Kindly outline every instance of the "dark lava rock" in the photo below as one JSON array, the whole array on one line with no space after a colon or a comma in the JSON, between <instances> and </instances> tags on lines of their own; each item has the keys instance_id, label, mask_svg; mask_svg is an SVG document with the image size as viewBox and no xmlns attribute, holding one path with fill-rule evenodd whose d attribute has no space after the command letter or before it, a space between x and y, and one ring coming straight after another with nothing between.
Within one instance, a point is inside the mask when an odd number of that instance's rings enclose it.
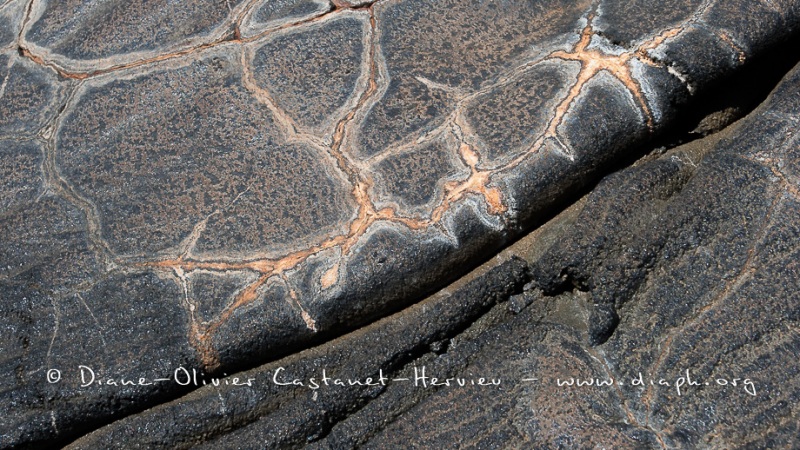
<instances>
[{"instance_id":1,"label":"dark lava rock","mask_svg":"<svg viewBox=\"0 0 800 450\"><path fill-rule=\"evenodd\" d=\"M252 386L206 386L185 397L112 424L75 442L71 448L124 447L133 443L148 447L246 447L260 444L272 448L372 448L513 447L556 448L795 448L798 433L796 405L800 399L799 270L800 210L798 125L800 106L800 66L755 113L724 132L676 149L605 178L590 195L507 251L502 258L415 306L318 347L235 376Z\"/></svg>"},{"instance_id":2,"label":"dark lava rock","mask_svg":"<svg viewBox=\"0 0 800 450\"><path fill-rule=\"evenodd\" d=\"M238 401L199 388L195 402L148 409L199 387L179 377L196 372L218 377L248 369L329 341L407 307L465 274L560 207L694 108L686 102L793 35L800 18L798 2L728 0L605 2L577 1L339 0L187 2L0 0L0 365L2 372L0 447L34 447L67 443L103 425L144 410L133 429L118 421L89 439L163 426L151 445L213 444L213 437L246 447L263 440L278 445L379 445L399 436L420 446L445 441L441 419L404 430L402 416L465 401L489 411L452 412L452 437L492 446L526 439L578 446L607 431L609 441L700 445L744 429L720 409L698 415L703 402L672 403L663 391L634 393L570 394L535 421L523 404L528 387L441 394L397 387L353 389L296 404L298 391L229 388ZM489 370L496 356L508 361L503 370L540 364L555 373L573 357L588 369L603 360L615 374L630 367L609 355L624 348L658 371L676 366L675 353L694 341L670 330L709 334L688 360L702 377L733 356L758 378L763 363L736 353L750 345L786 345L791 310L796 182L789 138L797 108L792 80L758 123L702 160L675 153L605 180L554 247L530 257L532 280L517 260L445 302L403 316L393 330L360 331L336 341L338 356L316 363L300 353L292 357L301 376L329 364L374 375L376 365L398 374L428 357L441 373ZM580 332L531 320L540 298L579 299L588 321ZM754 402L746 411L764 413L770 426L747 437L785 436L787 410ZM513 293L516 319L469 322ZM723 334L749 314L758 315L735 339ZM646 321L644 336L622 331L635 317ZM738 315L716 317L718 303L731 300ZM792 404L794 390L775 388L771 398ZM507 417L491 431L486 434L481 417ZM742 311L751 295L772 299ZM566 414L575 405L588 408L572 422ZM531 281L532 290L522 294L515 288ZM114 443L132 446L142 435ZM654 310L630 315L636 305Z\"/></svg>"},{"instance_id":3,"label":"dark lava rock","mask_svg":"<svg viewBox=\"0 0 800 450\"><path fill-rule=\"evenodd\" d=\"M173 50L183 49L221 36L226 29L226 21L230 21L234 8L239 9L240 0L227 0L223 2L182 2L134 0L123 2L99 2L79 0L47 1L31 2L23 31L24 39L22 43L30 52L39 52L61 65L90 68L121 63Z\"/></svg>"}]
</instances>

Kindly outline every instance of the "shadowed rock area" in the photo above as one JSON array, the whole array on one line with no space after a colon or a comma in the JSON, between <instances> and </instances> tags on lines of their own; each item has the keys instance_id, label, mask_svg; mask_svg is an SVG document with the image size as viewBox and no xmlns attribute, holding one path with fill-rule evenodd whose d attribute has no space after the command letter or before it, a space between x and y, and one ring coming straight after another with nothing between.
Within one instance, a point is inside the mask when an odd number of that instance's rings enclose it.
<instances>
[{"instance_id":1,"label":"shadowed rock area","mask_svg":"<svg viewBox=\"0 0 800 450\"><path fill-rule=\"evenodd\" d=\"M67 445L77 448L178 447L442 447L791 447L796 445L798 278L798 124L800 73L792 72L764 104L737 125L720 130L746 110L739 104L713 111L693 132L708 138L667 151L662 147L623 171L646 147L684 140L682 128L708 94L754 62L796 45L800 3L743 0L466 2L458 0L152 2L0 0L0 401L0 447L18 448ZM371 381L342 386L318 386L324 369L327 376ZM427 377L450 378L452 386L415 386L423 366ZM569 378L593 379L593 386L558 386ZM526 232L526 237L468 275ZM597 387L595 378L616 382Z\"/></svg>"}]
</instances>

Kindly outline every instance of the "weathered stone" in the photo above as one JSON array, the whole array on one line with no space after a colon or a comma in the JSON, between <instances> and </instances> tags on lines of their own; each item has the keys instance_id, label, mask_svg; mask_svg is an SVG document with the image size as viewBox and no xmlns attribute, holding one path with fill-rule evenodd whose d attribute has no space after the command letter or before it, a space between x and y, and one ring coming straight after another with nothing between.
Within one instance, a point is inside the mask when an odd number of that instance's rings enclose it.
<instances>
[{"instance_id":1,"label":"weathered stone","mask_svg":"<svg viewBox=\"0 0 800 450\"><path fill-rule=\"evenodd\" d=\"M654 136L670 132L670 122L691 110L686 101L791 36L800 19L797 2L675 1L620 3L551 0L510 3L418 0L176 3L0 0L0 83L0 156L10 163L0 170L0 282L9 359L3 361L12 382L2 394L13 407L0 428L2 446L62 445L91 429L195 389L173 381L127 389L82 389L74 380L78 364L101 366L106 375L170 376L179 365L218 376L269 362L349 332L414 303L456 279L543 220ZM608 179L568 234L555 239L562 250L539 251L534 268L537 288L512 301L518 320L497 329L449 317L419 336L447 373L493 367L492 352L524 365L502 333L529 333L526 343L557 356L617 346L631 306L657 275L668 272L699 293L737 275L734 266L789 265L787 256L738 251L754 242L775 247L794 232L773 224L761 231L758 222L790 213L763 203L778 179L792 184L797 170L769 152L784 145L782 122L770 121L737 139L762 152L739 157L707 157L704 168L664 159ZM555 428L520 420L484 443L516 442L518 436L560 436L575 422L583 433L563 442L588 443L594 430L610 430L609 445L635 441L697 444L712 432L688 427L691 413L652 414L656 429L635 426L644 410L620 408L613 394L594 401L599 419L583 415L574 422L564 416L571 404L546 409ZM286 398L276 415L288 420L275 444L320 440L331 430L331 444L384 442L384 407L370 406L359 419L372 423L363 434L347 423L354 407L377 405L357 395L331 399L332 414L301 415L309 409ZM168 419L158 421L195 444L233 428L241 430L222 438L241 446L268 433L261 409L244 407L245 420L186 433ZM541 335L530 317L542 298L562 293L555 304L592 300L591 308L568 307L589 321L573 332L574 319ZM435 399L391 388L401 414L489 393ZM663 255L686 255L686 248L707 240L710 254L729 244L730 252L673 267ZM416 344L383 336L392 349L394 368L416 359ZM359 346L361 367L386 362L365 340L354 345L348 336L341 351ZM47 369L62 367L72 384L47 384ZM791 102L770 107L789 124L797 111ZM466 328L473 329L461 351L447 342ZM463 438L483 440L481 423L471 421ZM432 422L418 443L442 443ZM426 313L403 324L395 333L417 331ZM497 403L498 413L514 411L503 397L475 400ZM589 394L568 397L592 409ZM511 287L529 281L515 268ZM674 305L662 315L698 309ZM492 303L512 292L492 282L499 296ZM783 436L778 425L758 435ZM542 367L566 371L559 364L541 360ZM82 350L69 352L71 334ZM737 23L737 11L754 16ZM698 271L716 257L719 266ZM369 388L366 398L383 396ZM652 342L642 353L658 351Z\"/></svg>"},{"instance_id":2,"label":"weathered stone","mask_svg":"<svg viewBox=\"0 0 800 450\"><path fill-rule=\"evenodd\" d=\"M538 55L529 46L564 37L584 10L585 2L554 8L552 4L523 3L511 5L498 2L485 2L476 7L456 1L445 2L415 1L411 2L389 2L377 10L376 17L380 32L380 43L389 83L380 103L372 107L359 134L359 152L365 156L372 156L402 142L408 142L441 125L452 111L456 99L484 85Z\"/></svg>"},{"instance_id":3,"label":"weathered stone","mask_svg":"<svg viewBox=\"0 0 800 450\"><path fill-rule=\"evenodd\" d=\"M400 205L400 210L405 211L420 210L429 213L442 199L442 186L449 180L454 180L468 176L467 167L457 158L459 143L451 134L439 139L409 148L407 152L390 155L386 159L374 161L373 173L378 181L375 186L383 189L385 193L377 198L383 197Z\"/></svg>"},{"instance_id":4,"label":"weathered stone","mask_svg":"<svg viewBox=\"0 0 800 450\"><path fill-rule=\"evenodd\" d=\"M0 3L0 49L4 50L8 47L12 47L16 41L24 19L26 3L24 0L11 0Z\"/></svg>"},{"instance_id":5,"label":"weathered stone","mask_svg":"<svg viewBox=\"0 0 800 450\"><path fill-rule=\"evenodd\" d=\"M9 137L13 135L30 135L36 132L54 117L62 100L63 95L68 84L57 79L56 75L53 71L39 66L10 52L0 55L0 100L3 104L4 113L0 118L0 137Z\"/></svg>"},{"instance_id":6,"label":"weathered stone","mask_svg":"<svg viewBox=\"0 0 800 450\"><path fill-rule=\"evenodd\" d=\"M480 146L487 160L492 162L516 156L534 146L537 138L545 132L558 104L557 97L553 94L573 82L579 68L576 62L565 68L555 64L543 64L532 68L523 74L514 82L494 89L482 96L476 97L467 108L466 121L483 144Z\"/></svg>"},{"instance_id":7,"label":"weathered stone","mask_svg":"<svg viewBox=\"0 0 800 450\"><path fill-rule=\"evenodd\" d=\"M194 352L184 340L185 327L174 325L187 323L185 310L179 305L181 293L174 284L149 274L112 276L90 287L62 295L49 294L33 287L15 287L3 282L3 329L11 331L9 337L4 333L2 371L14 375L3 382L2 401L7 408L1 420L3 446L41 445L91 430L97 422L141 408L143 398L153 402L175 387L152 381L157 378L172 376L176 366L190 367L195 363ZM138 385L140 377L146 377L151 385ZM160 336L157 341L149 336Z\"/></svg>"},{"instance_id":8,"label":"weathered stone","mask_svg":"<svg viewBox=\"0 0 800 450\"><path fill-rule=\"evenodd\" d=\"M4 237L4 245L0 254L4 263L0 269L0 278L23 284L41 284L44 290L61 292L92 282L96 270L95 263L85 231L86 226L79 210L60 199L47 196L9 210L0 220L0 231Z\"/></svg>"},{"instance_id":9,"label":"weathered stone","mask_svg":"<svg viewBox=\"0 0 800 450\"><path fill-rule=\"evenodd\" d=\"M718 2L706 0L702 2L692 18L676 29L677 33L673 39L659 48L654 48L650 51L651 55L673 67L692 88L699 88L712 82L708 75L712 73L722 75L730 72L734 69L766 47L789 37L795 32L797 25L793 20L799 12L797 3L789 2L779 6L766 2L751 2L744 0ZM715 49L705 57L699 56L711 48Z\"/></svg>"},{"instance_id":10,"label":"weathered stone","mask_svg":"<svg viewBox=\"0 0 800 450\"><path fill-rule=\"evenodd\" d=\"M256 281L257 275L244 271L231 273L199 273L189 279L186 284L187 296L192 299L196 309L195 314L202 320L210 320L223 312L228 305L230 298L234 298L243 287Z\"/></svg>"},{"instance_id":11,"label":"weathered stone","mask_svg":"<svg viewBox=\"0 0 800 450\"><path fill-rule=\"evenodd\" d=\"M225 22L241 0L227 0L223 2L191 2L147 1L141 0L118 3L111 1L88 2L83 0L33 2L29 25L24 31L26 43L36 46L44 54L54 57L63 64L73 60L75 68L93 66L80 63L95 60L124 61L129 60L128 54L143 55L168 52L198 44L206 40L221 36Z\"/></svg>"},{"instance_id":12,"label":"weathered stone","mask_svg":"<svg viewBox=\"0 0 800 450\"><path fill-rule=\"evenodd\" d=\"M5 47L12 45L14 41L15 37L13 30L12 24L8 17L4 16L0 16L0 46Z\"/></svg>"},{"instance_id":13,"label":"weathered stone","mask_svg":"<svg viewBox=\"0 0 800 450\"><path fill-rule=\"evenodd\" d=\"M252 36L264 31L266 29L277 28L290 23L294 23L309 19L313 17L321 15L330 10L330 2L319 0L266 0L261 2L253 8L252 18L247 21L242 33L246 36Z\"/></svg>"},{"instance_id":14,"label":"weathered stone","mask_svg":"<svg viewBox=\"0 0 800 450\"><path fill-rule=\"evenodd\" d=\"M362 78L368 74L367 48L363 41L369 27L369 16L365 14L347 15L315 25L291 30L284 34L275 34L256 48L252 65L253 77L256 83L273 97L277 106L284 110L291 119L297 122L298 128L305 129L319 135L332 134L336 122L352 109L357 98L357 86L367 84ZM326 49L327 53L318 53L320 48Z\"/></svg>"},{"instance_id":15,"label":"weathered stone","mask_svg":"<svg viewBox=\"0 0 800 450\"><path fill-rule=\"evenodd\" d=\"M48 291L64 292L75 286L91 282L95 269L95 262L90 250L85 221L80 211L72 205L48 191L45 180L44 167L44 151L41 145L31 142L0 141L0 171L3 191L0 197L0 233L3 237L3 245L0 249L0 280L14 284L37 285ZM4 297L5 301L12 302L14 297Z\"/></svg>"},{"instance_id":16,"label":"weathered stone","mask_svg":"<svg viewBox=\"0 0 800 450\"><path fill-rule=\"evenodd\" d=\"M3 141L0 147L0 179L2 183L0 191L0 209L5 217L32 202L44 191L44 175L42 171L44 152L41 146L31 142L25 142Z\"/></svg>"},{"instance_id":17,"label":"weathered stone","mask_svg":"<svg viewBox=\"0 0 800 450\"><path fill-rule=\"evenodd\" d=\"M355 377L379 379L381 369L389 377L419 354L424 354L456 334L465 323L477 318L504 297L521 289L527 267L521 259L512 257L497 262L495 269L481 269L470 282L460 281L452 294L438 295L435 301L413 306L402 314L402 320L382 320L365 328L356 339L334 340L311 352L307 357L291 357L239 375L242 380L253 379L251 387L222 385L218 388L201 389L180 401L158 406L149 414L133 416L108 429L100 430L75 443L74 448L108 447L112 448L132 443L125 436L138 436L142 445L164 447L197 445L203 443L198 430L214 430L213 434L219 433L230 424L249 423L253 425L207 445L247 446L254 442L271 447L300 446L323 435L355 405L365 405L372 401L382 402L390 391L374 386L354 386L315 390L309 388L308 379L314 377L320 384L323 368L330 377ZM303 378L306 386L280 386L273 383L274 372L282 367L276 375L280 383ZM153 427L153 417L163 418L158 427ZM361 352L357 348L369 348L371 352ZM143 428L151 431L141 434Z\"/></svg>"},{"instance_id":18,"label":"weathered stone","mask_svg":"<svg viewBox=\"0 0 800 450\"><path fill-rule=\"evenodd\" d=\"M669 379L670 387L621 390L630 418L654 431L662 445L684 447L727 447L732 445L787 446L797 424L785 419L794 415L792 403L799 394L797 360L800 344L794 337L798 314L796 269L798 225L797 181L788 177L796 163L796 117L778 111L797 107L800 96L800 73L796 69L766 105L726 138L696 167L697 154L679 152L608 179L589 200L567 235L572 237L566 245L554 247L535 265L534 276L539 285L552 292L574 288L590 292L589 305L612 304L620 311L621 322L605 344L590 350L609 365L604 369L620 380L635 379L640 371L651 379ZM686 385L681 395L674 384L688 371L700 387ZM739 386L719 386L719 380L729 381L738 376ZM742 385L747 378L753 386Z\"/></svg>"},{"instance_id":19,"label":"weathered stone","mask_svg":"<svg viewBox=\"0 0 800 450\"><path fill-rule=\"evenodd\" d=\"M605 2L598 7L598 23L599 29L608 40L619 43L624 46L633 46L639 41L645 39L655 31L672 29L676 27L681 27L695 16L703 13L711 2L704 0L673 0L669 1L657 0L635 0L627 2Z\"/></svg>"},{"instance_id":20,"label":"weathered stone","mask_svg":"<svg viewBox=\"0 0 800 450\"><path fill-rule=\"evenodd\" d=\"M797 436L796 407L800 395L798 278L800 206L797 175L800 67L787 78L766 104L738 125L608 177L584 199L502 254L504 259L492 263L419 304L324 345L235 376L253 381L249 387L202 388L186 397L112 424L77 441L72 448L115 447L121 442L160 447L244 447L256 442L273 447L343 448L431 447L519 447L710 448L792 447ZM591 342L597 322L596 307L617 306L620 322L607 331L605 342ZM422 387L422 367L427 377L466 379L466 386ZM334 379L365 381L369 376L375 385L334 386ZM476 386L469 383L481 377L500 381L497 385ZM158 423L158 434L140 433ZM297 379L303 385L277 385ZM331 386L322 382L323 368Z\"/></svg>"},{"instance_id":21,"label":"weathered stone","mask_svg":"<svg viewBox=\"0 0 800 450\"><path fill-rule=\"evenodd\" d=\"M301 243L306 237L344 228L336 223L352 216L344 185L320 161L318 150L302 144L285 144L269 110L257 102L239 81L241 71L235 58L210 56L187 66L154 72L128 80L107 80L83 88L79 101L72 105L57 137L59 168L79 193L96 204L104 235L114 253L124 255L151 255L176 248L202 255L225 251L232 255L274 251L276 246ZM300 210L305 212L302 217L291 213Z\"/></svg>"}]
</instances>

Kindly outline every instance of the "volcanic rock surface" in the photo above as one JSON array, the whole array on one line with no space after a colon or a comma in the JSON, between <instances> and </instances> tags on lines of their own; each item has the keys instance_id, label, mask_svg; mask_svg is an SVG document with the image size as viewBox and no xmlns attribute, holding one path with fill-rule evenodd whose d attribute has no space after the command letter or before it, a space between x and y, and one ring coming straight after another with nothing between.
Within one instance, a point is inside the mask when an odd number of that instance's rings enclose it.
<instances>
[{"instance_id":1,"label":"volcanic rock surface","mask_svg":"<svg viewBox=\"0 0 800 450\"><path fill-rule=\"evenodd\" d=\"M684 147L655 151L629 168L607 175L659 142L679 142L681 119L692 114L705 94L765 57L796 47L800 2L787 0L485 1L454 0L149 2L5 0L0 3L0 401L0 447L72 446L76 448L221 446L226 447L474 447L797 447L799 267L800 197L798 130L800 72L793 71L762 106L732 127L721 129L745 111L733 107L708 116L695 131L710 136ZM316 389L273 381L320 379L322 370L349 378L412 378L424 367L428 376L498 379L498 384L424 388L402 381ZM575 377L613 379L624 384L569 388L556 382ZM472 274L467 273L539 225L543 225ZM553 215L591 188L591 192L552 220Z\"/></svg>"}]
</instances>

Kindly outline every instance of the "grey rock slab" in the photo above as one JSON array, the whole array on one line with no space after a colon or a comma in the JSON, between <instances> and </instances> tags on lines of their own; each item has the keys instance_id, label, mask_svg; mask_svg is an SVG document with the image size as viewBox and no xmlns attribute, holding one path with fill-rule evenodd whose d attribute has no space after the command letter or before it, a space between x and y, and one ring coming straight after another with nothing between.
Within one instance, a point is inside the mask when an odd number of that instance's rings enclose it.
<instances>
[{"instance_id":1,"label":"grey rock slab","mask_svg":"<svg viewBox=\"0 0 800 450\"><path fill-rule=\"evenodd\" d=\"M511 83L493 89L482 95L475 97L466 108L466 126L472 129L485 155L485 164L497 165L496 161L501 160L507 155L514 155L533 146L540 135L546 132L552 115L559 104L554 92L563 89L576 78L580 67L579 63L573 63L565 68L561 65L544 63L533 67Z\"/></svg>"},{"instance_id":2,"label":"grey rock slab","mask_svg":"<svg viewBox=\"0 0 800 450\"><path fill-rule=\"evenodd\" d=\"M797 442L797 401L800 394L798 272L800 213L797 124L800 107L800 68L794 69L760 109L724 132L645 160L605 178L588 196L483 267L423 302L321 346L234 376L252 380L252 386L204 387L185 397L130 417L81 438L72 448L112 447L122 442L161 447L246 447L257 443L288 448L384 448L399 445L415 448L468 447L760 448L767 447L793 448ZM422 387L422 367L428 378L451 379L451 386ZM481 377L499 382L486 387L469 384ZM578 387L576 378L593 385ZM608 311L619 319L609 324Z\"/></svg>"},{"instance_id":3,"label":"grey rock slab","mask_svg":"<svg viewBox=\"0 0 800 450\"><path fill-rule=\"evenodd\" d=\"M242 21L241 34L245 37L252 37L269 31L305 21L321 16L331 10L331 3L325 0L261 0L251 7L247 15Z\"/></svg>"},{"instance_id":4,"label":"grey rock slab","mask_svg":"<svg viewBox=\"0 0 800 450\"><path fill-rule=\"evenodd\" d=\"M359 405L383 400L389 387L358 385L340 386L335 389L311 389L310 378L322 384L322 369L328 376L353 377L371 378L374 385L383 372L386 377L395 374L418 353L425 354L432 348L446 348L448 339L457 334L464 322L478 318L500 300L521 288L525 278L526 264L519 258L507 257L494 262L493 267L480 269L468 279L458 281L451 292L414 306L394 317L381 320L362 329L358 335L334 340L306 353L295 355L235 376L243 381L251 380L251 386L224 385L202 388L179 401L165 404L88 435L72 444L71 448L118 447L134 443L153 447L236 446L264 445L270 447L298 447L329 431L330 427ZM274 381L290 383L294 379L305 380L304 385L277 385ZM227 435L224 430L244 424L251 424ZM205 433L220 437L216 440L205 440L200 436ZM369 347L369 353L358 350Z\"/></svg>"},{"instance_id":5,"label":"grey rock slab","mask_svg":"<svg viewBox=\"0 0 800 450\"><path fill-rule=\"evenodd\" d=\"M566 5L551 3L522 3L510 5L502 2L487 2L476 6L457 1L447 2L416 1L378 3L376 12L382 61L384 82L382 101L371 108L358 135L358 149L360 155L371 156L418 137L441 125L455 108L456 100L489 83L502 74L524 65L526 57L530 60L541 44L554 46L550 41L570 39L566 36L585 10L586 2Z\"/></svg>"},{"instance_id":6,"label":"grey rock slab","mask_svg":"<svg viewBox=\"0 0 800 450\"><path fill-rule=\"evenodd\" d=\"M709 83L708 74L713 73L721 74L728 73L760 50L795 33L798 25L794 22L800 9L794 2L776 4L771 2L751 2L744 0L720 1L702 1L691 17L674 28L675 37L660 47L648 50L648 54L672 67L675 72L680 74L692 88L698 88ZM701 49L717 48L706 57L701 57L698 52ZM656 9L660 6L660 2L653 1L650 7ZM703 66L707 70L697 70ZM767 30L776 30L775 34Z\"/></svg>"},{"instance_id":7,"label":"grey rock slab","mask_svg":"<svg viewBox=\"0 0 800 450\"><path fill-rule=\"evenodd\" d=\"M44 175L42 168L44 157L44 151L41 145L31 142L24 142L4 141L1 156L3 163L0 169L2 184L2 193L0 193L0 206L3 216L7 216L14 211L31 202L43 191L44 183Z\"/></svg>"},{"instance_id":8,"label":"grey rock slab","mask_svg":"<svg viewBox=\"0 0 800 450\"><path fill-rule=\"evenodd\" d=\"M312 235L346 230L335 222L349 219L354 211L345 186L320 159L319 149L299 143L286 143L271 112L244 87L239 59L220 51L182 67L158 70L125 80L108 78L84 85L56 134L58 167L77 192L94 203L103 225L102 236L116 255L154 255L175 247L200 255L226 250L230 254L251 255L276 249L283 243L297 244ZM305 219L295 214L303 210Z\"/></svg>"},{"instance_id":9,"label":"grey rock slab","mask_svg":"<svg viewBox=\"0 0 800 450\"><path fill-rule=\"evenodd\" d=\"M141 0L122 2L103 0L80 0L56 1L40 0L31 3L23 32L22 48L40 58L49 59L67 72L96 71L111 67L129 64L138 60L156 58L171 53L218 40L226 34L242 6L242 0L227 0L223 2L193 2L147 1Z\"/></svg>"},{"instance_id":10,"label":"grey rock slab","mask_svg":"<svg viewBox=\"0 0 800 450\"><path fill-rule=\"evenodd\" d=\"M359 92L366 87L369 70L369 43L366 39L369 32L369 14L342 15L304 27L294 28L285 33L272 33L267 40L256 45L253 52L252 70L254 81L296 125L299 131L305 130L316 135L332 135L336 125L355 105Z\"/></svg>"},{"instance_id":11,"label":"grey rock slab","mask_svg":"<svg viewBox=\"0 0 800 450\"><path fill-rule=\"evenodd\" d=\"M3 431L0 442L4 447L53 445L61 436L74 436L90 431L98 423L141 407L142 398L152 401L165 395L164 383L151 381L172 374L171 363L188 366L196 363L195 351L181 338L186 334L185 326L174 326L187 321L187 313L180 304L181 292L172 282L159 279L151 274L109 276L88 287L65 294L48 293L31 286L3 284L2 328L11 332L3 337L3 372L14 375L3 384L1 397L6 410L1 423ZM150 385L139 384L142 376L148 378ZM132 375L120 375L123 371Z\"/></svg>"},{"instance_id":12,"label":"grey rock slab","mask_svg":"<svg viewBox=\"0 0 800 450\"><path fill-rule=\"evenodd\" d=\"M82 390L73 380L81 359L103 368L106 376L169 376L182 365L217 375L269 361L325 341L409 305L460 276L549 214L554 206L599 177L607 167L665 129L685 108L686 99L789 36L799 20L796 2L770 3L764 26L730 20L732 12L762 7L724 1L689 5L679 1L648 4L640 22L605 3L546 1L520 3L404 0L324 5L310 13L298 3L234 2L195 3L86 1L50 2L34 0L17 15L18 3L3 3L3 20L12 18L23 39L4 49L4 86L14 88L2 98L0 126L7 126L5 157L21 168L2 182L4 202L22 202L2 215L8 239L0 241L4 307L19 312L35 301L34 313L6 315L13 342L27 351L19 387L8 388L15 407L0 430L4 446L69 442L101 421L109 422L190 389L173 382L127 389ZM37 345L24 347L40 329L54 329L57 315L59 330L100 330L117 358L95 351L53 351L71 342L36 335ZM597 342L607 339L619 313L611 302L599 301L591 331ZM71 370L73 385L47 385L48 368ZM636 31L630 42L608 37L613 24ZM60 301L87 313L61 315ZM729 237L746 243L753 235L729 232ZM89 349L103 339L87 332ZM652 20L652 9L670 11Z\"/></svg>"},{"instance_id":13,"label":"grey rock slab","mask_svg":"<svg viewBox=\"0 0 800 450\"><path fill-rule=\"evenodd\" d=\"M0 229L3 237L2 258L3 263L0 267L0 281L18 285L36 285L50 292L67 292L76 286L92 282L96 267L95 258L91 251L85 219L80 209L54 194L48 183L45 146L34 141L14 141L2 140L0 153L3 194L0 198ZM6 302L13 303L14 296L3 297Z\"/></svg>"},{"instance_id":14,"label":"grey rock slab","mask_svg":"<svg viewBox=\"0 0 800 450\"><path fill-rule=\"evenodd\" d=\"M0 49L4 50L12 48L16 42L23 23L27 3L23 0L5 0L0 3Z\"/></svg>"},{"instance_id":15,"label":"grey rock slab","mask_svg":"<svg viewBox=\"0 0 800 450\"><path fill-rule=\"evenodd\" d=\"M654 430L666 446L695 447L790 446L797 431L794 402L798 394L798 379L796 326L800 311L797 294L798 214L796 167L796 113L800 96L800 73L795 69L761 109L728 134L698 165L696 153L677 153L618 175L601 185L576 220L568 241L551 249L532 268L537 286L551 293L573 289L588 292L588 341L598 345L594 350L607 365L606 370L624 380L635 379L641 371L647 379L667 379L672 387L623 390L624 402L634 420ZM680 377L693 378L700 386L687 386L682 394L674 387ZM609 311L618 318L618 325L605 318ZM736 388L729 383L736 377L740 378ZM634 195L644 201L632 202Z\"/></svg>"},{"instance_id":16,"label":"grey rock slab","mask_svg":"<svg viewBox=\"0 0 800 450\"><path fill-rule=\"evenodd\" d=\"M457 156L460 143L451 135L443 135L437 139L422 143L417 146L409 147L409 151L392 155L376 163L372 171L378 181L375 190L382 189L375 194L379 203L382 199L387 205L419 214L429 214L441 203L445 186L469 175L469 166Z\"/></svg>"},{"instance_id":17,"label":"grey rock slab","mask_svg":"<svg viewBox=\"0 0 800 450\"><path fill-rule=\"evenodd\" d=\"M56 116L59 108L62 104L71 82L58 77L57 73L51 69L42 67L25 58L19 57L15 51L0 53L0 101L3 105L4 113L0 118L0 137L25 136L31 136L39 131Z\"/></svg>"}]
</instances>

